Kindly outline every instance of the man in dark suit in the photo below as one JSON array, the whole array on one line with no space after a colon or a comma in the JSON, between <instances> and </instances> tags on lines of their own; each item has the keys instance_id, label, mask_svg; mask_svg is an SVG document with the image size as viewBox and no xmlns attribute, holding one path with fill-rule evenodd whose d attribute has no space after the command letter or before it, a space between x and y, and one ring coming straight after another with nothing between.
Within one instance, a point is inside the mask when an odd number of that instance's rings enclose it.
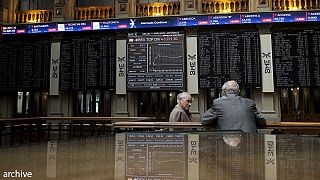
<instances>
[{"instance_id":1,"label":"man in dark suit","mask_svg":"<svg viewBox=\"0 0 320 180\"><path fill-rule=\"evenodd\" d=\"M257 109L254 101L250 99L244 98L238 95L239 93L239 86L236 81L229 81L224 84L222 88L222 92L223 96L220 98L214 100L211 108L202 115L201 120L201 124L211 124L216 123L217 130L240 130L244 132L257 132L256 120L260 124L266 123L262 115Z\"/></svg>"}]
</instances>

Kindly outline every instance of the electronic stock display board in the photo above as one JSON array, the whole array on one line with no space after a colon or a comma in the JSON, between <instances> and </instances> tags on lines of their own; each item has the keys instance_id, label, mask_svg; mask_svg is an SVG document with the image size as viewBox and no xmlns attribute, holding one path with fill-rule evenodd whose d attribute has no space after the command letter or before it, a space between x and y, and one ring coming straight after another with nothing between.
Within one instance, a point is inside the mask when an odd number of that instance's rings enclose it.
<instances>
[{"instance_id":1,"label":"electronic stock display board","mask_svg":"<svg viewBox=\"0 0 320 180\"><path fill-rule=\"evenodd\" d=\"M295 30L282 30L278 29L273 31L272 35L273 43L273 55L275 72L275 85L278 87L285 87L308 86L320 86L320 30L313 29Z\"/></svg>"},{"instance_id":2,"label":"electronic stock display board","mask_svg":"<svg viewBox=\"0 0 320 180\"><path fill-rule=\"evenodd\" d=\"M184 34L177 32L137 32L128 34L127 51L127 89L130 90L184 90L184 78L185 74L184 67L184 55L185 51L184 44L185 38Z\"/></svg>"},{"instance_id":3,"label":"electronic stock display board","mask_svg":"<svg viewBox=\"0 0 320 180\"><path fill-rule=\"evenodd\" d=\"M216 25L237 24L262 24L269 23L302 22L320 22L320 11L286 11L284 12L272 12L250 13L239 13L219 14L201 15L183 16L136 18L101 20L80 21L68 22L56 22L44 23L30 24L14 25L2 26L1 30L3 35L22 34L51 33L54 32L77 32L82 31L105 30L116 30L127 29L148 28L171 27L196 26Z\"/></svg>"},{"instance_id":4,"label":"electronic stock display board","mask_svg":"<svg viewBox=\"0 0 320 180\"><path fill-rule=\"evenodd\" d=\"M231 79L236 80L241 86L250 87L261 87L260 63L259 36L258 31L239 31L235 32L215 32L199 33L198 40L199 81L201 88L220 88L227 81Z\"/></svg>"},{"instance_id":5,"label":"electronic stock display board","mask_svg":"<svg viewBox=\"0 0 320 180\"><path fill-rule=\"evenodd\" d=\"M7 40L1 42L0 45L0 92L30 91L40 91L44 90L47 91L49 87L50 48L50 41L44 38L40 38L31 38L27 41Z\"/></svg>"},{"instance_id":6,"label":"electronic stock display board","mask_svg":"<svg viewBox=\"0 0 320 180\"><path fill-rule=\"evenodd\" d=\"M67 37L62 40L61 46L60 77L60 90L66 91L71 90L81 90L104 89L110 89L114 88L115 84L115 42L115 38L102 35L100 36L87 36L81 37L77 36L73 37Z\"/></svg>"}]
</instances>

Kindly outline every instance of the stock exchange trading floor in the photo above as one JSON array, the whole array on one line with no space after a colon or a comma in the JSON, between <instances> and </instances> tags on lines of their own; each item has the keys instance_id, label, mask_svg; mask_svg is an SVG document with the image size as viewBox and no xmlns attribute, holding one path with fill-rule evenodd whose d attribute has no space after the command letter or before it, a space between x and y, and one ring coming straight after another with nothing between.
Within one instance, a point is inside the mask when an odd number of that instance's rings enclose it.
<instances>
[{"instance_id":1,"label":"stock exchange trading floor","mask_svg":"<svg viewBox=\"0 0 320 180\"><path fill-rule=\"evenodd\" d=\"M252 134L228 132L127 132L123 133L112 133L108 135L58 141L54 140L44 143L0 147L0 168L1 178L13 178L28 177L32 179L70 179L139 180L220 180L248 179L257 180L270 179L311 180L320 178L320 138L313 136L279 135L263 134Z\"/></svg>"}]
</instances>

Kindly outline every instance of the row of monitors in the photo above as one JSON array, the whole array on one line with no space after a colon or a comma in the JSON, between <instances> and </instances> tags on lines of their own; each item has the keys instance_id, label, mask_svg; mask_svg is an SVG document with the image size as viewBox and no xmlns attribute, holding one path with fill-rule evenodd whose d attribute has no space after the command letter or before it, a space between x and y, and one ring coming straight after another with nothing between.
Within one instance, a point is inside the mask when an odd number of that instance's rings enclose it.
<instances>
[{"instance_id":1,"label":"row of monitors","mask_svg":"<svg viewBox=\"0 0 320 180\"><path fill-rule=\"evenodd\" d=\"M53 32L74 32L100 30L116 30L127 29L150 28L175 27L198 26L216 25L239 24L261 24L291 22L320 22L320 11L295 11L287 12L273 12L251 13L239 13L225 14L203 15L186 16L164 17L132 18L122 19L85 21L67 22L56 22L48 23L5 26L1 28L3 35L22 34L52 33Z\"/></svg>"},{"instance_id":2,"label":"row of monitors","mask_svg":"<svg viewBox=\"0 0 320 180\"><path fill-rule=\"evenodd\" d=\"M60 50L60 90L82 90L96 88L115 88L115 72L116 68L127 76L127 90L184 90L186 78L186 58L188 63L197 60L191 68L198 69L199 88L209 88L220 87L225 81L232 79L237 80L242 87L261 87L261 77L260 46L259 33L255 31L239 31L235 32L213 32L199 33L197 42L198 54L186 54L185 35L181 32L129 33L127 41L127 58L116 57L116 51L115 38L109 37L80 37L62 40ZM272 33L273 43L273 55L276 87L295 86L320 86L319 70L320 46L320 30L293 30L291 31L276 31ZM50 58L50 40L36 41L13 46L2 43L1 62L2 86L1 91L16 89L16 79L20 80L18 84L19 88L48 88L50 78L49 71L50 63L42 60Z\"/></svg>"}]
</instances>

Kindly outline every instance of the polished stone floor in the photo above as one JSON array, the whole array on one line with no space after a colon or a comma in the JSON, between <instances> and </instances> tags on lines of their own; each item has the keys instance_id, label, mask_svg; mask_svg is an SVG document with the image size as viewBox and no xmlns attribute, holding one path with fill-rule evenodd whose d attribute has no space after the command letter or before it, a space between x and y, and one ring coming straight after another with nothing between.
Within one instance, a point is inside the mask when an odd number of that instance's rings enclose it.
<instances>
[{"instance_id":1,"label":"polished stone floor","mask_svg":"<svg viewBox=\"0 0 320 180\"><path fill-rule=\"evenodd\" d=\"M288 135L254 134L227 132L222 133L212 132L143 132L112 133L102 136L86 137L69 140L53 140L48 142L35 144L22 144L14 146L6 146L0 147L0 178L17 179L28 176L32 179L67 179L75 179L138 180L219 180L250 179L254 180L275 179L302 180L300 179L313 180L320 178L320 137Z\"/></svg>"}]
</instances>

